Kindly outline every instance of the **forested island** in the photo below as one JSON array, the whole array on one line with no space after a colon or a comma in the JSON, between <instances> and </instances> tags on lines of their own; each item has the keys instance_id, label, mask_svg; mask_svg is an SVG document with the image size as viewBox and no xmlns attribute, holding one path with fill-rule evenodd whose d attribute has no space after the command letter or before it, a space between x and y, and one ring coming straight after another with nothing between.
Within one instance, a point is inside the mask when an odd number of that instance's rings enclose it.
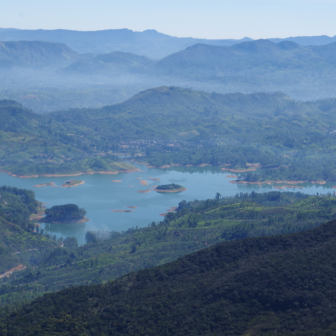
<instances>
[{"instance_id":1,"label":"forested island","mask_svg":"<svg viewBox=\"0 0 336 336\"><path fill-rule=\"evenodd\" d=\"M167 192L167 193L174 192L181 192L186 190L186 188L180 185L172 183L173 184L162 185L158 186L154 189L155 191L164 193Z\"/></svg>"},{"instance_id":2,"label":"forested island","mask_svg":"<svg viewBox=\"0 0 336 336\"><path fill-rule=\"evenodd\" d=\"M54 206L53 207L45 210L45 215L46 215L41 221L48 223L82 223L88 221L88 220L89 219L85 218L86 212L83 208L79 209L78 205L72 204L68 204L64 205Z\"/></svg>"}]
</instances>

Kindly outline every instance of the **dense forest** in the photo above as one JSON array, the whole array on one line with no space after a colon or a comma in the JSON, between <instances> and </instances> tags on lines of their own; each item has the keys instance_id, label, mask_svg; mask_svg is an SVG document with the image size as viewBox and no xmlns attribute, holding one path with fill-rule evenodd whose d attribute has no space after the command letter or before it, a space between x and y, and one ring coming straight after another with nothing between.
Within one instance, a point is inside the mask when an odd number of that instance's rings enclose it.
<instances>
[{"instance_id":1,"label":"dense forest","mask_svg":"<svg viewBox=\"0 0 336 336\"><path fill-rule=\"evenodd\" d=\"M14 101L6 100L0 104L0 138L0 169L20 175L69 173L87 171L113 171L135 169L130 165L123 162L117 154L127 152L131 158L147 162L150 166L211 164L234 169L248 168L252 163L264 169L246 177L251 181L278 179L314 181L319 180L336 181L336 162L333 154L336 147L336 124L334 118L336 99L329 99L307 102L296 101L281 93L229 94L209 93L175 87L160 87L141 92L125 102L96 109L74 109L40 115L26 109Z\"/></svg>"},{"instance_id":2,"label":"dense forest","mask_svg":"<svg viewBox=\"0 0 336 336\"><path fill-rule=\"evenodd\" d=\"M336 201L334 195L318 196L310 196L302 193L280 192L258 193L254 192L250 194L241 193L233 197L222 197L219 193L212 199L201 201L181 202L176 212L169 212L159 224L154 222L143 228L133 227L124 232L107 232L97 231L88 232L86 236L87 244L79 247L74 238L64 240L64 247L39 252L28 258L27 263L30 267L24 271L14 274L0 286L0 305L4 306L40 296L47 292L53 292L73 286L104 283L131 272L164 264L183 256L223 241L239 240L251 237L291 233L316 227L335 217ZM6 310L14 310L9 305Z\"/></svg>"},{"instance_id":3,"label":"dense forest","mask_svg":"<svg viewBox=\"0 0 336 336\"><path fill-rule=\"evenodd\" d=\"M3 335L45 335L46 331L50 334L61 335L77 334L86 335L271 335L333 335L336 331L334 322L336 317L335 276L335 262L336 222L332 221L319 227L302 232L271 237L248 238L231 242L223 242L161 266L132 273L103 285L85 286L67 289L53 294L47 294L18 310L2 318L1 325Z\"/></svg>"},{"instance_id":4,"label":"dense forest","mask_svg":"<svg viewBox=\"0 0 336 336\"><path fill-rule=\"evenodd\" d=\"M79 205L72 204L65 204L67 205L54 206L45 210L45 214L46 216L43 220L48 223L49 222L68 222L84 218L86 214L86 212L83 208L81 209L77 206Z\"/></svg>"},{"instance_id":5,"label":"dense forest","mask_svg":"<svg viewBox=\"0 0 336 336\"><path fill-rule=\"evenodd\" d=\"M199 165L203 164L220 165L233 169L246 168L251 164L258 164L267 169L260 172L258 179L269 179L278 174L274 179L313 180L336 181L336 167L333 153L336 143L336 126L333 115L336 105L334 98L309 102L298 102L280 93L262 93L246 95L210 93L173 87L161 87L142 92L121 104L117 104L99 109L83 109L52 113L53 118L60 122L66 122L74 126L78 125L99 130L100 143L105 143L107 149L130 152L133 157L141 155L140 161L156 167L173 164L186 165ZM268 169L281 167L283 169ZM112 149L117 144L118 148Z\"/></svg>"},{"instance_id":6,"label":"dense forest","mask_svg":"<svg viewBox=\"0 0 336 336\"><path fill-rule=\"evenodd\" d=\"M78 128L69 126L55 121L46 115L40 115L26 109L16 102L9 100L2 100L0 103L0 170L19 175L56 174L91 171L113 171L134 169L134 167L121 161L119 157L110 153L103 153L96 148L95 141L91 142L91 138L85 131L83 132Z\"/></svg>"},{"instance_id":7,"label":"dense forest","mask_svg":"<svg viewBox=\"0 0 336 336\"><path fill-rule=\"evenodd\" d=\"M29 190L21 189L13 187L1 186L0 191L0 275L14 267L16 267L22 262L27 264L26 259L31 257L29 256L35 252L26 251L32 249L37 250L57 247L59 244L55 241L44 235L38 233L38 227L36 228L30 218L31 215L37 212L40 205L36 200L33 192ZM20 252L25 251L24 254Z\"/></svg>"}]
</instances>

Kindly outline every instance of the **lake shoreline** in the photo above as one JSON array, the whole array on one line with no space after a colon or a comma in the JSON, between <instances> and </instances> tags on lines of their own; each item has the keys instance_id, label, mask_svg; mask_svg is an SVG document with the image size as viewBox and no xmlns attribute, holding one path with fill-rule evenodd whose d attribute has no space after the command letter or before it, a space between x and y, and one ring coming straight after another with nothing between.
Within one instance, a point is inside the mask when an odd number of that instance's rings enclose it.
<instances>
[{"instance_id":1,"label":"lake shoreline","mask_svg":"<svg viewBox=\"0 0 336 336\"><path fill-rule=\"evenodd\" d=\"M44 217L40 219L39 222L49 224L66 224L64 225L71 224L80 224L85 223L89 221L91 220L85 217L81 219L77 220L67 221L60 222L56 221L49 221L47 222L43 219L45 219Z\"/></svg>"},{"instance_id":2,"label":"lake shoreline","mask_svg":"<svg viewBox=\"0 0 336 336\"><path fill-rule=\"evenodd\" d=\"M154 188L153 190L158 192L161 193L173 193L182 192L187 190L187 188L183 188L171 190L166 190Z\"/></svg>"},{"instance_id":3,"label":"lake shoreline","mask_svg":"<svg viewBox=\"0 0 336 336\"><path fill-rule=\"evenodd\" d=\"M33 187L39 188L48 186L53 187L62 188L66 188L75 187L81 185L85 183L85 181L79 181L78 183L72 184L64 183L60 186L55 185L55 182L51 182L42 184L34 185Z\"/></svg>"},{"instance_id":4,"label":"lake shoreline","mask_svg":"<svg viewBox=\"0 0 336 336\"><path fill-rule=\"evenodd\" d=\"M289 184L289 186L286 185L282 187L293 188L305 188L300 186L294 186L297 184L301 184L306 183L322 185L326 184L328 181L309 181L305 180L306 181L298 180L299 181L287 180L282 181L280 180L275 180L255 181L235 180L231 180L233 181L229 181L229 183L236 184L241 184L260 185L265 184L269 185L274 184ZM280 187L275 187L278 188L282 188ZM333 182L331 181L329 181L329 182Z\"/></svg>"},{"instance_id":5,"label":"lake shoreline","mask_svg":"<svg viewBox=\"0 0 336 336\"><path fill-rule=\"evenodd\" d=\"M110 171L87 171L75 173L61 174L41 174L27 175L15 174L8 171L0 170L0 172L6 173L10 176L20 178L26 178L47 177L67 177L84 175L103 174L109 174L114 175L120 173L131 173L138 172L141 170L137 168L137 169L126 170Z\"/></svg>"}]
</instances>

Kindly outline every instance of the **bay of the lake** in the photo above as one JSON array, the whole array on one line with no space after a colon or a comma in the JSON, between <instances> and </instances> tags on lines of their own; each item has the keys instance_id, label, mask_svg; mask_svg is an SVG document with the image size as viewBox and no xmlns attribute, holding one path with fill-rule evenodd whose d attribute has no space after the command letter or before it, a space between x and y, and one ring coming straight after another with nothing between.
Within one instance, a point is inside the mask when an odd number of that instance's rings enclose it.
<instances>
[{"instance_id":1,"label":"bay of the lake","mask_svg":"<svg viewBox=\"0 0 336 336\"><path fill-rule=\"evenodd\" d=\"M140 168L141 172L129 173L119 173L115 175L105 175L101 174L83 175L76 177L41 177L22 179L10 176L4 173L0 173L0 185L4 185L33 190L38 200L50 207L54 205L70 204L76 204L87 211L86 217L91 220L82 224L44 224L40 225L49 233L60 237L75 236L80 244L85 244L85 235L87 231L97 230L110 231L124 231L132 227L143 227L154 221L158 222L164 219L160 214L166 213L170 207L177 207L182 200L190 201L196 199L202 200L215 197L217 191L223 196L232 196L241 192L265 192L277 190L272 185L263 185L265 186L234 184L228 182L233 179L225 177L230 173L222 171L220 167L178 167L163 169L148 168L144 165L132 164ZM305 188L296 191L311 194L333 192L332 184L328 183L323 185L299 184ZM162 184L168 184L175 183L184 186L187 190L180 193L158 193L153 191L153 187ZM69 188L53 187L48 186L39 188L34 187L34 185L53 182L59 187L69 179L79 179L86 182L76 187ZM132 212L114 212L110 210L135 210ZM149 185L142 185L140 180L146 180ZM137 191L151 190L143 194ZM117 180L122 182L111 182ZM127 207L136 207L135 209Z\"/></svg>"}]
</instances>

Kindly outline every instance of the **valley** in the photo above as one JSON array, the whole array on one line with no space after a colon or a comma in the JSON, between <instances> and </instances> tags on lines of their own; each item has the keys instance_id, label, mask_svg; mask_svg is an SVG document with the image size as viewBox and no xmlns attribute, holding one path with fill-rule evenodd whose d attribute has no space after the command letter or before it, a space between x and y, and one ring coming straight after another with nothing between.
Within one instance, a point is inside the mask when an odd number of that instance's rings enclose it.
<instances>
[{"instance_id":1,"label":"valley","mask_svg":"<svg viewBox=\"0 0 336 336\"><path fill-rule=\"evenodd\" d=\"M269 336L327 336L336 334L335 278L336 204L336 62L336 36L303 36L276 38L213 39L169 36L154 30L111 29L88 31L61 29L0 29L0 334L5 336L30 335L86 336L131 335ZM110 12L109 20L117 22L118 10ZM81 11L77 11L72 24L81 21Z\"/></svg>"}]
</instances>

